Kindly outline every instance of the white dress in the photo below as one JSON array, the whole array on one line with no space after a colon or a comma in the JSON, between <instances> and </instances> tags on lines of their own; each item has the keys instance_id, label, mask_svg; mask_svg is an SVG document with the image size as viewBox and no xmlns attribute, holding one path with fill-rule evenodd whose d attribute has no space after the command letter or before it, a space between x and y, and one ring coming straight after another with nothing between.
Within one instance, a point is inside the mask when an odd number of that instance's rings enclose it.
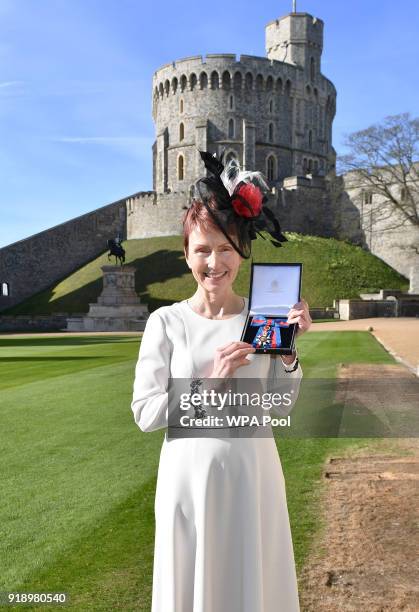
<instances>
[{"instance_id":1,"label":"white dress","mask_svg":"<svg viewBox=\"0 0 419 612\"><path fill-rule=\"evenodd\" d=\"M298 588L283 472L274 437L224 438L168 438L167 431L161 450L155 501L155 516L156 522L153 579L152 612L299 612ZM150 315L142 338L136 370L132 408L135 421L142 431L147 432L166 427L168 415L168 378L198 376L205 377L211 373L216 348L240 338L247 314L248 299L244 297L245 307L241 313L225 320L208 319L196 313L185 300L156 310ZM253 363L237 369L235 373L239 377L266 378L270 375L293 379L297 396L302 374L301 367L287 374L281 359L271 360L269 356L252 354L248 357Z\"/></svg>"}]
</instances>

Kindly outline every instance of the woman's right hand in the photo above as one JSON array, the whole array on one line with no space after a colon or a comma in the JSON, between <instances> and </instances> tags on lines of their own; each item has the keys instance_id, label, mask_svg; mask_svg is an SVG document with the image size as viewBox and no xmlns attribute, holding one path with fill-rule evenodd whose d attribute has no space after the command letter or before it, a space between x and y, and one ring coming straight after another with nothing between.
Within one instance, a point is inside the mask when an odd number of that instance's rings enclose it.
<instances>
[{"instance_id":1,"label":"woman's right hand","mask_svg":"<svg viewBox=\"0 0 419 612\"><path fill-rule=\"evenodd\" d=\"M227 378L231 377L238 367L251 364L251 361L246 358L248 354L256 352L256 349L251 344L240 341L233 341L216 349L214 361L213 370L209 378Z\"/></svg>"}]
</instances>

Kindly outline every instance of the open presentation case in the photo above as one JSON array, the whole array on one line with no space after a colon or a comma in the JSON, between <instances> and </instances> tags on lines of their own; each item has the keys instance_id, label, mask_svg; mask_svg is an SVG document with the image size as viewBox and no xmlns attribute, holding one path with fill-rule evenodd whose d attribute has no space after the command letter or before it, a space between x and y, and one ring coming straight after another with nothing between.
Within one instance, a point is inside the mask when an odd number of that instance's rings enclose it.
<instances>
[{"instance_id":1,"label":"open presentation case","mask_svg":"<svg viewBox=\"0 0 419 612\"><path fill-rule=\"evenodd\" d=\"M251 263L251 270L249 301L249 310L240 341L248 342L256 348L256 353L291 354L294 349L294 343L297 323L287 324L288 312L300 299L301 289L302 263Z\"/></svg>"}]
</instances>

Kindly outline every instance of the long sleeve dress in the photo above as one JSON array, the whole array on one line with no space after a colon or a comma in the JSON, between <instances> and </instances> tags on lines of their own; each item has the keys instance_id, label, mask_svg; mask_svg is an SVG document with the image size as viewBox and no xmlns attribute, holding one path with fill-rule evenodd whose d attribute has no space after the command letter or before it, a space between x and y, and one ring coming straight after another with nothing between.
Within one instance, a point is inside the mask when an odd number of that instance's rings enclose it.
<instances>
[{"instance_id":1,"label":"long sleeve dress","mask_svg":"<svg viewBox=\"0 0 419 612\"><path fill-rule=\"evenodd\" d=\"M283 472L274 437L188 438L168 438L167 432L161 448L155 500L155 536L152 605L152 612L299 612L298 588ZM248 308L248 299L244 298L245 305L241 313L223 320L208 319L196 313L185 300L156 309L148 319L141 343L135 375L132 409L136 423L144 433L167 427L168 419L168 378L207 377L211 373L216 348L240 339ZM253 363L238 368L235 373L239 377L266 378L270 376L292 379L297 397L302 374L300 365L294 372L287 373L281 359L271 360L269 355L252 354L247 357Z\"/></svg>"}]
</instances>

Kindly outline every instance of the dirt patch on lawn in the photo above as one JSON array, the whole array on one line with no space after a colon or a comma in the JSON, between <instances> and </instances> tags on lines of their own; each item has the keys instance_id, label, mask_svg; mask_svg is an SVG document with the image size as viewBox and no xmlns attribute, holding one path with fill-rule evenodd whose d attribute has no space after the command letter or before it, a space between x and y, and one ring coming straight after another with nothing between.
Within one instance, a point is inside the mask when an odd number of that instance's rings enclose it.
<instances>
[{"instance_id":1,"label":"dirt patch on lawn","mask_svg":"<svg viewBox=\"0 0 419 612\"><path fill-rule=\"evenodd\" d=\"M341 363L337 375L338 378L346 378L354 380L387 379L387 378L398 379L416 379L416 376L401 364L381 364L359 363L353 363L347 364Z\"/></svg>"},{"instance_id":2,"label":"dirt patch on lawn","mask_svg":"<svg viewBox=\"0 0 419 612\"><path fill-rule=\"evenodd\" d=\"M342 414L339 435L347 437L394 438L419 437L419 379L403 365L397 364L340 364L337 374L335 401L342 408Z\"/></svg>"},{"instance_id":3,"label":"dirt patch on lawn","mask_svg":"<svg viewBox=\"0 0 419 612\"><path fill-rule=\"evenodd\" d=\"M380 612L395 611L418 612L419 605L419 440L415 438L395 439L375 440L369 450L359 450L345 456L330 457L323 470L323 488L321 500L321 528L316 536L308 561L299 576L301 612ZM345 378L366 373L364 364L355 364L353 369L349 366L344 366L341 373ZM367 377L374 377L374 367L378 378L383 376L381 364L377 375L377 366L372 366ZM401 371L394 371L396 379L400 377Z\"/></svg>"}]
</instances>

